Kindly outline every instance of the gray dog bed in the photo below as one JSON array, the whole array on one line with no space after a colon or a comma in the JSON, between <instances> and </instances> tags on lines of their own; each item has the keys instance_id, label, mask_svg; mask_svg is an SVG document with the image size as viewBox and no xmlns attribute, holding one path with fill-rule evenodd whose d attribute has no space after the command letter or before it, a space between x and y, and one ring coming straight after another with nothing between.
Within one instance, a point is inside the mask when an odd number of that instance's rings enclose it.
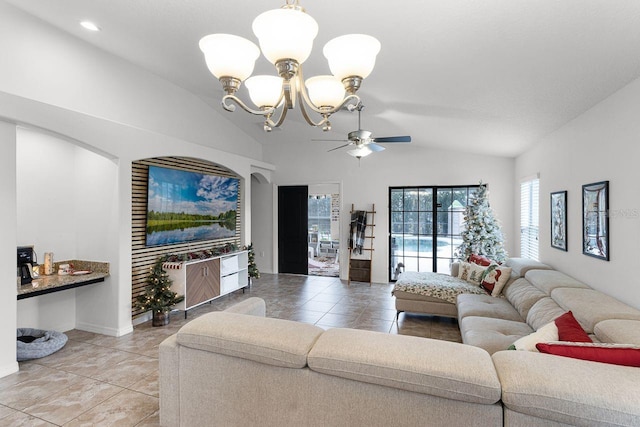
<instances>
[{"instance_id":1,"label":"gray dog bed","mask_svg":"<svg viewBox=\"0 0 640 427\"><path fill-rule=\"evenodd\" d=\"M17 360L22 361L40 358L47 356L61 349L66 344L68 337L63 333L55 331L50 331L28 328L19 328L17 331Z\"/></svg>"}]
</instances>

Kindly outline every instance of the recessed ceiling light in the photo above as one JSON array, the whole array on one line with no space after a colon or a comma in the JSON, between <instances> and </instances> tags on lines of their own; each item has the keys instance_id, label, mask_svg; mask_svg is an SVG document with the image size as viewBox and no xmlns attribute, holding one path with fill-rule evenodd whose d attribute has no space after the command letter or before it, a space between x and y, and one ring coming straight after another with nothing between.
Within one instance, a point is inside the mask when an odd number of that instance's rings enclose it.
<instances>
[{"instance_id":1,"label":"recessed ceiling light","mask_svg":"<svg viewBox=\"0 0 640 427\"><path fill-rule=\"evenodd\" d=\"M100 31L100 28L94 23L90 21L82 21L80 24L86 29L92 31Z\"/></svg>"}]
</instances>

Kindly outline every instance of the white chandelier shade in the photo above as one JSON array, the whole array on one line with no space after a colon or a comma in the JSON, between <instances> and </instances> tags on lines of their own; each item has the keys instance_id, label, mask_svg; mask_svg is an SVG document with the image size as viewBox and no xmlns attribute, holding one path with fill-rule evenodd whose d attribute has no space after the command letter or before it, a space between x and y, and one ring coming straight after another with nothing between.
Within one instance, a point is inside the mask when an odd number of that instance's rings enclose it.
<instances>
[{"instance_id":1,"label":"white chandelier shade","mask_svg":"<svg viewBox=\"0 0 640 427\"><path fill-rule=\"evenodd\" d=\"M345 95L345 90L342 82L332 75L323 75L312 77L306 80L306 85L309 97L313 104L321 108L331 108L341 103Z\"/></svg>"},{"instance_id":2,"label":"white chandelier shade","mask_svg":"<svg viewBox=\"0 0 640 427\"><path fill-rule=\"evenodd\" d=\"M249 78L244 82L249 92L249 95L253 103L259 108L268 108L277 107L281 99L283 79L281 77L266 75L257 75Z\"/></svg>"},{"instance_id":3,"label":"white chandelier shade","mask_svg":"<svg viewBox=\"0 0 640 427\"><path fill-rule=\"evenodd\" d=\"M331 40L324 46L323 52L328 61L331 71L335 77L341 80L353 76L357 76L363 79L369 76L375 65L375 59L380 50L381 46L379 41L373 37L361 34L352 34L338 37Z\"/></svg>"},{"instance_id":4,"label":"white chandelier shade","mask_svg":"<svg viewBox=\"0 0 640 427\"><path fill-rule=\"evenodd\" d=\"M259 41L260 47L266 59L273 64L283 59L292 59L301 64L308 58L312 50L313 42L318 32L318 24L312 17L300 10L294 9L275 9L260 14L253 22L252 29Z\"/></svg>"},{"instance_id":5,"label":"white chandelier shade","mask_svg":"<svg viewBox=\"0 0 640 427\"><path fill-rule=\"evenodd\" d=\"M201 39L199 43L200 48L205 55L205 60L210 71L216 78L227 77L233 77L243 81L252 74L256 60L260 54L260 50L255 44L248 40L238 36L227 34L211 34ZM221 62L220 58L226 58Z\"/></svg>"},{"instance_id":6,"label":"white chandelier shade","mask_svg":"<svg viewBox=\"0 0 640 427\"><path fill-rule=\"evenodd\" d=\"M298 98L302 115L309 125L321 127L326 131L331 128L329 117L345 106L352 112L360 103L360 99L356 94L364 78L368 77L374 67L376 56L380 50L380 43L373 37L361 34L355 34L338 37L328 42L324 48L324 54L328 60L333 76L319 76L304 80L302 65L309 57L318 31L318 23L298 5L298 0L285 0L286 4L281 8L265 12L256 17L252 24L253 31L259 41L260 49L252 42L241 37L227 34L214 34L203 37L199 44L210 72L219 80L225 93L222 99L223 109L234 112L236 104L249 113L264 116L264 128L267 132L283 123L288 109L294 108ZM251 76L256 60L261 52L268 61L275 65L278 76ZM244 80L252 102L257 106L257 110L248 107L236 94ZM307 109L320 115L321 119L316 122L311 118ZM283 106L277 119L273 115Z\"/></svg>"}]
</instances>

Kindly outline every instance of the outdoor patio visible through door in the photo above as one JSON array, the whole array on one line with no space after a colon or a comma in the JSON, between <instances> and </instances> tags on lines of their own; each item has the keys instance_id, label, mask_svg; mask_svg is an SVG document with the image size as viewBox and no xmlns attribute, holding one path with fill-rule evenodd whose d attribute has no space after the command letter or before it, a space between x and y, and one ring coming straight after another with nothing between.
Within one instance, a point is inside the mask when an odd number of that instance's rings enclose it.
<instances>
[{"instance_id":1,"label":"outdoor patio visible through door","mask_svg":"<svg viewBox=\"0 0 640 427\"><path fill-rule=\"evenodd\" d=\"M389 280L394 282L401 271L417 271L449 273L455 250L461 242L460 234L464 219L464 212L469 199L478 187L479 186L454 186L442 187L430 186L408 187L389 187L389 228L390 232L389 243Z\"/></svg>"}]
</instances>

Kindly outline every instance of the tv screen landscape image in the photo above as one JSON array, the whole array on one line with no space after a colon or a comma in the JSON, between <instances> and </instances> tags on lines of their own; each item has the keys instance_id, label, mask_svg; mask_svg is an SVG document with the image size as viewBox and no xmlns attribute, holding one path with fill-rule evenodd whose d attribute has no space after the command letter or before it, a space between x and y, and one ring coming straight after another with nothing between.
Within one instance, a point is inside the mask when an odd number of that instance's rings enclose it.
<instances>
[{"instance_id":1,"label":"tv screen landscape image","mask_svg":"<svg viewBox=\"0 0 640 427\"><path fill-rule=\"evenodd\" d=\"M198 241L231 238L236 235L236 220L239 180L235 178L153 166L149 166L148 179L146 233L146 246L156 246Z\"/></svg>"}]
</instances>

